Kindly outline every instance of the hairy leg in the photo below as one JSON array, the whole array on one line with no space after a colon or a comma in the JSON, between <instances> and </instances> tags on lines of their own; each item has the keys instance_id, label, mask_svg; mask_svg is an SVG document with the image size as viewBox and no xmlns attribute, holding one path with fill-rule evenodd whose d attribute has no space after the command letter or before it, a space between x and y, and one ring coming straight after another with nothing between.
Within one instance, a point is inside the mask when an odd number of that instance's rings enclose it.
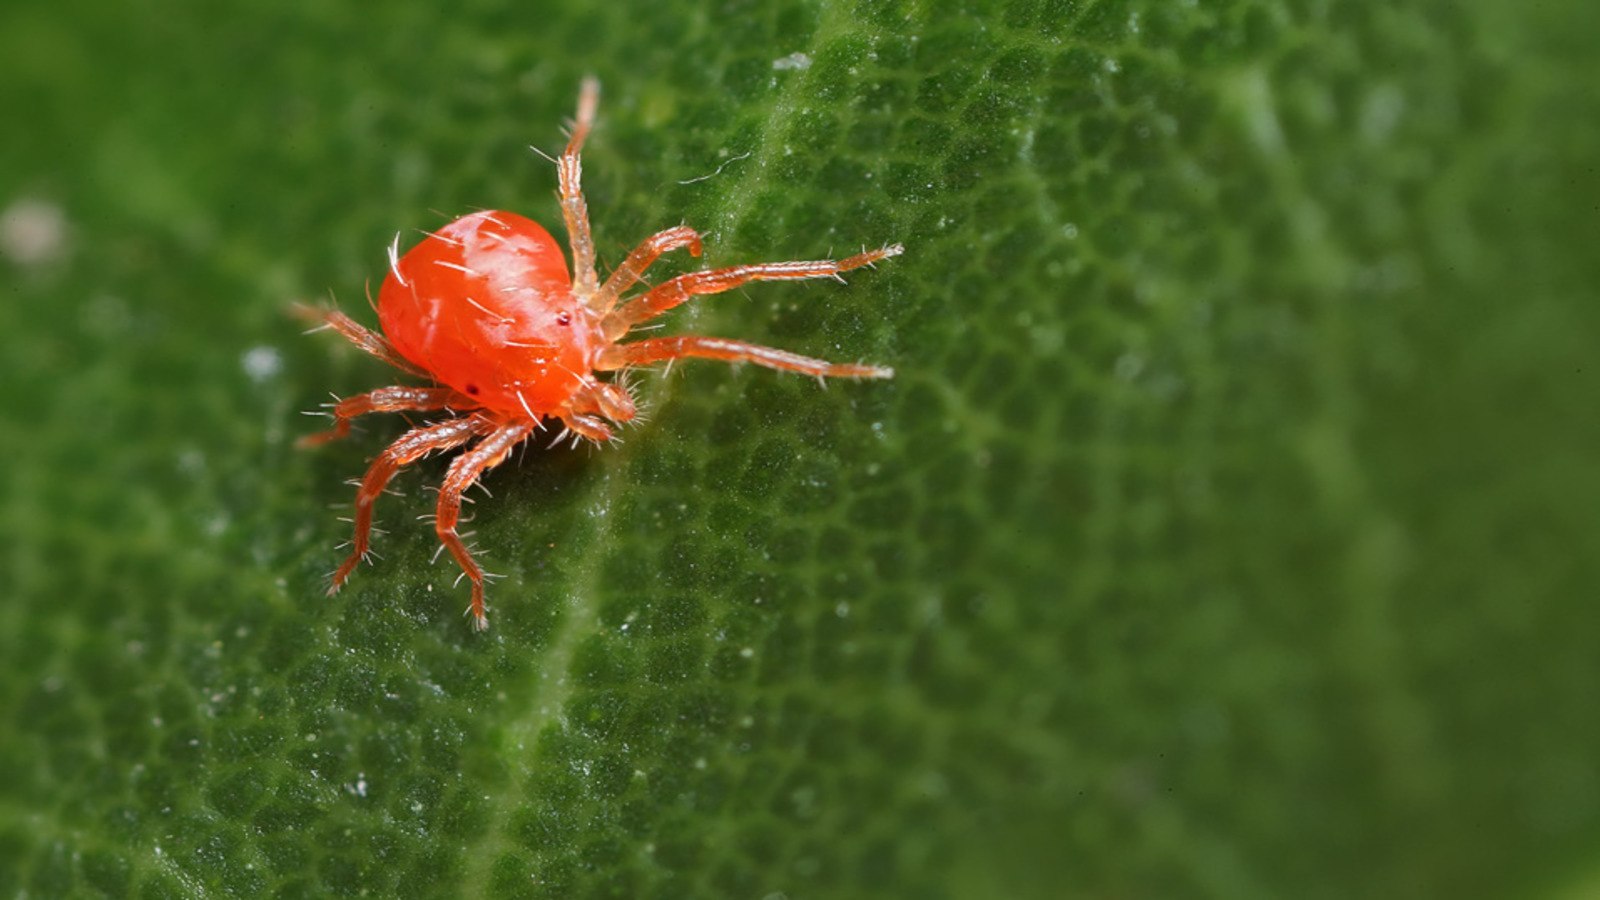
<instances>
[{"instance_id":1,"label":"hairy leg","mask_svg":"<svg viewBox=\"0 0 1600 900\"><path fill-rule=\"evenodd\" d=\"M754 281L799 280L829 277L900 254L904 247L896 244L837 260L799 261L752 264L690 273L676 277L631 300L605 317L601 325L607 339L616 340L636 324L654 317L683 303L694 296L721 293Z\"/></svg>"},{"instance_id":2,"label":"hairy leg","mask_svg":"<svg viewBox=\"0 0 1600 900\"><path fill-rule=\"evenodd\" d=\"M567 145L558 162L559 194L574 266L573 289L576 296L590 305L597 299L598 283L595 267L595 256L586 204L581 187L581 152L583 144L594 123L598 101L599 82L590 76L582 81L574 125Z\"/></svg>"},{"instance_id":3,"label":"hairy leg","mask_svg":"<svg viewBox=\"0 0 1600 900\"><path fill-rule=\"evenodd\" d=\"M332 329L365 352L407 373L421 377L430 377L427 372L420 369L400 355L384 336L363 326L337 309L296 304L292 311L301 318L317 324L315 330Z\"/></svg>"},{"instance_id":4,"label":"hairy leg","mask_svg":"<svg viewBox=\"0 0 1600 900\"><path fill-rule=\"evenodd\" d=\"M472 583L471 613L475 630L482 631L488 627L484 603L484 574L457 533L462 495L483 473L504 461L514 447L527 438L535 427L533 422L499 425L479 443L455 458L440 489L435 525L438 537Z\"/></svg>"},{"instance_id":5,"label":"hairy leg","mask_svg":"<svg viewBox=\"0 0 1600 900\"><path fill-rule=\"evenodd\" d=\"M433 451L449 449L465 443L475 436L490 431L494 424L479 416L469 416L413 429L403 435L384 450L368 469L357 492L355 504L354 535L351 554L334 573L328 593L335 594L368 552L373 504L391 479L400 469Z\"/></svg>"},{"instance_id":6,"label":"hairy leg","mask_svg":"<svg viewBox=\"0 0 1600 900\"><path fill-rule=\"evenodd\" d=\"M473 399L446 387L425 388L421 387L393 386L381 388L362 394L343 399L334 405L335 426L329 430L303 436L297 443L301 446L314 446L345 437L349 432L351 418L376 412L429 411L449 408L463 411L477 409L480 405Z\"/></svg>"},{"instance_id":7,"label":"hairy leg","mask_svg":"<svg viewBox=\"0 0 1600 900\"><path fill-rule=\"evenodd\" d=\"M679 226L656 233L637 246L628 256L610 275L600 289L602 302L595 307L598 312L607 313L614 307L621 295L638 282L644 271L664 253L683 247L688 247L690 255L696 257L701 256L703 248L700 235L688 226Z\"/></svg>"},{"instance_id":8,"label":"hairy leg","mask_svg":"<svg viewBox=\"0 0 1600 900\"><path fill-rule=\"evenodd\" d=\"M570 436L575 447L580 438L589 440L597 444L608 443L614 436L614 432L608 424L596 416L569 412L559 416L564 426L549 446L554 447Z\"/></svg>"},{"instance_id":9,"label":"hairy leg","mask_svg":"<svg viewBox=\"0 0 1600 900\"><path fill-rule=\"evenodd\" d=\"M732 362L751 362L770 368L822 377L888 378L893 376L893 369L868 365L835 363L803 356L779 349L721 338L697 336L681 336L651 339L613 346L602 352L597 362L597 370L613 370L667 360L694 357L716 359Z\"/></svg>"},{"instance_id":10,"label":"hairy leg","mask_svg":"<svg viewBox=\"0 0 1600 900\"><path fill-rule=\"evenodd\" d=\"M586 416L598 415L617 423L624 423L637 417L637 407L628 389L622 384L605 382L592 378L579 388L558 415L567 418L574 414Z\"/></svg>"}]
</instances>

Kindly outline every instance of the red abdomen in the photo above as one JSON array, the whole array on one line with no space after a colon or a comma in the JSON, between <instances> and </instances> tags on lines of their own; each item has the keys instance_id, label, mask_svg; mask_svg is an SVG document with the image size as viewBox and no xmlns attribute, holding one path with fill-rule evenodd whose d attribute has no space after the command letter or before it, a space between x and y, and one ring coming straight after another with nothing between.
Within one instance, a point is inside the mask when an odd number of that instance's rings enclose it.
<instances>
[{"instance_id":1,"label":"red abdomen","mask_svg":"<svg viewBox=\"0 0 1600 900\"><path fill-rule=\"evenodd\" d=\"M543 226L510 212L490 211L460 217L429 236L394 263L380 290L378 310L384 333L402 355L444 384L475 398L489 409L515 416L544 415L557 411L592 372L593 352L603 342L592 317L572 296L570 278L561 249Z\"/></svg>"}]
</instances>

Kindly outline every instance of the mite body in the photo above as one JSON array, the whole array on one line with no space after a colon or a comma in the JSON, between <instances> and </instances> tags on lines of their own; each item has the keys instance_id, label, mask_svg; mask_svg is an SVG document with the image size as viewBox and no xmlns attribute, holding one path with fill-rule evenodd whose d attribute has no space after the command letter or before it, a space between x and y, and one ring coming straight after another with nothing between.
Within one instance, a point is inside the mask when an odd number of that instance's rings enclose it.
<instances>
[{"instance_id":1,"label":"mite body","mask_svg":"<svg viewBox=\"0 0 1600 900\"><path fill-rule=\"evenodd\" d=\"M301 440L313 445L347 435L351 418L374 412L435 412L444 418L408 431L383 451L367 470L356 495L352 551L333 574L329 594L335 593L369 552L373 504L398 470L434 451L466 448L452 463L438 493L436 533L472 584L469 612L476 630L487 628L483 572L457 532L463 492L537 430L556 419L569 434L602 443L612 439L615 427L636 417L634 400L623 386L601 376L652 363L694 357L746 362L819 377L888 378L893 371L877 366L833 363L745 342L702 336L657 337L625 342L630 330L697 296L723 292L754 281L828 278L902 253L898 243L837 260L760 263L691 272L633 293L645 270L664 253L681 248L700 256L701 236L686 226L665 229L642 242L602 283L597 276L581 176L580 153L595 117L599 85L591 78L584 83L570 140L558 163L561 204L573 261L570 275L560 246L540 224L506 211L479 212L456 219L401 255L397 240L389 249L389 270L377 299L381 335L330 308L304 311L372 355L431 385L384 387L340 401L333 408L334 428Z\"/></svg>"}]
</instances>

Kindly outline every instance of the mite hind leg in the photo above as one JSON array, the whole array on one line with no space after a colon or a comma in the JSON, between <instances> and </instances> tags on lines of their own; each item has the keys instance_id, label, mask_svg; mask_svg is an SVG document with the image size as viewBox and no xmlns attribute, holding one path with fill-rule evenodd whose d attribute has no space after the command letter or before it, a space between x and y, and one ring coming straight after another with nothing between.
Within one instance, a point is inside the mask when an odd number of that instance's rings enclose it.
<instances>
[{"instance_id":1,"label":"mite hind leg","mask_svg":"<svg viewBox=\"0 0 1600 900\"><path fill-rule=\"evenodd\" d=\"M301 318L318 326L313 331L331 329L370 355L403 371L419 377L430 377L428 373L422 370L404 358L382 334L367 328L336 309L297 304L293 309L294 313Z\"/></svg>"},{"instance_id":2,"label":"mite hind leg","mask_svg":"<svg viewBox=\"0 0 1600 900\"><path fill-rule=\"evenodd\" d=\"M435 524L438 537L472 583L472 597L469 611L473 618L473 630L482 631L488 628L484 599L484 574L457 532L463 493L487 471L503 462L514 448L531 434L534 427L530 422L498 426L478 444L464 452L453 461L440 488Z\"/></svg>"},{"instance_id":3,"label":"mite hind leg","mask_svg":"<svg viewBox=\"0 0 1600 900\"><path fill-rule=\"evenodd\" d=\"M368 553L373 504L399 470L433 451L454 448L493 428L487 420L474 416L454 419L433 425L416 428L404 434L381 453L364 475L355 499L354 532L351 553L333 574L328 594L335 594Z\"/></svg>"},{"instance_id":4,"label":"mite hind leg","mask_svg":"<svg viewBox=\"0 0 1600 900\"><path fill-rule=\"evenodd\" d=\"M450 388L440 387L431 388L400 386L393 386L378 389L341 400L332 407L335 426L328 430L303 436L296 442L301 446L314 446L345 437L349 432L351 419L374 412L431 411L444 409L471 410L479 408L478 402Z\"/></svg>"}]
</instances>

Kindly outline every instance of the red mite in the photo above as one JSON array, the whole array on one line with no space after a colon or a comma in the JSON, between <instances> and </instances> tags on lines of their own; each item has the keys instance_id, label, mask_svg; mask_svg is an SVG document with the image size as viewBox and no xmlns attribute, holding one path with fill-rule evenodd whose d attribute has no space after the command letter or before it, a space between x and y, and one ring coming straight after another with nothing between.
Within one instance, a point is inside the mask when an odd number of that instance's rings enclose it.
<instances>
[{"instance_id":1,"label":"red mite","mask_svg":"<svg viewBox=\"0 0 1600 900\"><path fill-rule=\"evenodd\" d=\"M596 117L598 82L586 78L580 93L574 129L558 164L560 200L575 270L570 278L559 246L544 228L527 218L500 210L456 218L400 257L396 238L377 307L383 333L371 331L335 309L303 309L304 313L374 356L433 385L384 387L337 402L333 429L301 439L311 446L348 435L350 419L372 412L444 412L447 417L407 431L372 462L356 494L352 553L333 574L329 594L337 592L368 552L374 502L397 471L432 452L467 447L450 466L438 493L436 534L472 583L470 612L475 630L487 629L483 572L457 532L463 492L551 419L562 422L562 434L604 443L613 437L613 426L636 418L636 404L625 386L597 375L690 356L744 362L821 377L889 378L893 370L875 366L832 363L750 343L704 336L659 337L622 343L631 329L697 296L724 292L750 282L831 277L902 253L899 243L836 260L762 263L691 272L624 298L659 255L679 248L701 255L701 236L685 225L664 230L643 241L603 282L598 278L585 199L580 186L580 151Z\"/></svg>"}]
</instances>

